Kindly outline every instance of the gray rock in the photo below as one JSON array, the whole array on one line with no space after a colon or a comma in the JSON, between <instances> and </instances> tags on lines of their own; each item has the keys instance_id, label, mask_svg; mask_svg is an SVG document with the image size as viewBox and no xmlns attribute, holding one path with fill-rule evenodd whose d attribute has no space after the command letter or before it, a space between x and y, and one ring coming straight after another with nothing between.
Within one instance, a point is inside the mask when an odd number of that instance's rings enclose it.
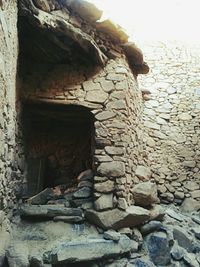
<instances>
[{"instance_id":1,"label":"gray rock","mask_svg":"<svg viewBox=\"0 0 200 267\"><path fill-rule=\"evenodd\" d=\"M81 16L82 18L92 22L95 22L100 19L102 15L102 11L97 8L94 4L84 0L84 1L79 0L75 1L69 0L67 2L67 4L70 8L71 9Z\"/></svg>"},{"instance_id":2,"label":"gray rock","mask_svg":"<svg viewBox=\"0 0 200 267\"><path fill-rule=\"evenodd\" d=\"M128 206L127 202L125 198L119 198L118 201L118 208L125 211L128 207Z\"/></svg>"},{"instance_id":3,"label":"gray rock","mask_svg":"<svg viewBox=\"0 0 200 267\"><path fill-rule=\"evenodd\" d=\"M196 211L200 210L200 205L199 201L195 200L191 198L186 198L183 202L181 206L181 210L184 212L189 212Z\"/></svg>"},{"instance_id":4,"label":"gray rock","mask_svg":"<svg viewBox=\"0 0 200 267\"><path fill-rule=\"evenodd\" d=\"M114 155L123 155L124 153L124 149L119 147L107 146L105 148L106 153L113 156Z\"/></svg>"},{"instance_id":5,"label":"gray rock","mask_svg":"<svg viewBox=\"0 0 200 267\"><path fill-rule=\"evenodd\" d=\"M87 187L83 187L79 189L75 192L74 191L73 197L78 199L82 199L89 198L92 194L91 188Z\"/></svg>"},{"instance_id":6,"label":"gray rock","mask_svg":"<svg viewBox=\"0 0 200 267\"><path fill-rule=\"evenodd\" d=\"M138 242L139 246L141 246L143 242L143 238L141 233L137 228L133 228L132 231L132 237L131 238L137 242Z\"/></svg>"},{"instance_id":7,"label":"gray rock","mask_svg":"<svg viewBox=\"0 0 200 267\"><path fill-rule=\"evenodd\" d=\"M199 267L199 264L196 258L195 254L191 253L186 253L183 258L187 265L189 265L191 267Z\"/></svg>"},{"instance_id":8,"label":"gray rock","mask_svg":"<svg viewBox=\"0 0 200 267\"><path fill-rule=\"evenodd\" d=\"M170 251L171 248L170 248L168 239L166 234L162 232L158 232L154 233L149 234L145 240L145 244L147 248L149 255L150 258L156 266L157 265L164 266L169 264L171 260Z\"/></svg>"},{"instance_id":9,"label":"gray rock","mask_svg":"<svg viewBox=\"0 0 200 267\"><path fill-rule=\"evenodd\" d=\"M97 260L102 258L107 257L107 258L122 254L126 252L133 251L137 251L139 245L134 241L130 240L127 236L121 236L120 240L117 243L112 240L98 239L91 239L81 240L66 242L60 244L50 251L44 253L43 258L44 263L55 264L61 264L59 263L65 264L73 262L73 263L85 261L90 260Z\"/></svg>"},{"instance_id":10,"label":"gray rock","mask_svg":"<svg viewBox=\"0 0 200 267\"><path fill-rule=\"evenodd\" d=\"M103 235L104 239L108 240L112 240L117 242L118 241L120 240L121 234L113 230L109 230L103 233L105 234Z\"/></svg>"},{"instance_id":11,"label":"gray rock","mask_svg":"<svg viewBox=\"0 0 200 267\"><path fill-rule=\"evenodd\" d=\"M180 222L184 221L184 217L182 215L175 211L171 209L167 209L166 212L167 215L176 220Z\"/></svg>"},{"instance_id":12,"label":"gray rock","mask_svg":"<svg viewBox=\"0 0 200 267\"><path fill-rule=\"evenodd\" d=\"M32 197L27 200L28 203L34 205L40 205L45 204L51 199L53 199L54 193L53 189L51 188L47 188L45 189L36 195Z\"/></svg>"},{"instance_id":13,"label":"gray rock","mask_svg":"<svg viewBox=\"0 0 200 267\"><path fill-rule=\"evenodd\" d=\"M100 211L113 208L113 194L102 194L96 201L95 199L94 206L97 211Z\"/></svg>"},{"instance_id":14,"label":"gray rock","mask_svg":"<svg viewBox=\"0 0 200 267\"><path fill-rule=\"evenodd\" d=\"M144 225L140 228L141 233L144 235L148 234L152 232L160 230L163 226L161 222L157 221L150 221L150 222Z\"/></svg>"},{"instance_id":15,"label":"gray rock","mask_svg":"<svg viewBox=\"0 0 200 267\"><path fill-rule=\"evenodd\" d=\"M173 236L176 241L177 241L178 245L182 247L188 251L189 252L191 252L193 249L193 240L192 236L187 233L186 230L180 227L177 227L173 229Z\"/></svg>"},{"instance_id":16,"label":"gray rock","mask_svg":"<svg viewBox=\"0 0 200 267\"><path fill-rule=\"evenodd\" d=\"M80 173L78 177L77 178L78 181L84 181L89 180L87 181L92 181L94 176L93 171L91 169L87 169L89 170L86 170Z\"/></svg>"},{"instance_id":17,"label":"gray rock","mask_svg":"<svg viewBox=\"0 0 200 267\"><path fill-rule=\"evenodd\" d=\"M103 111L99 113L95 116L97 120L102 121L110 119L116 116L116 113L109 111Z\"/></svg>"},{"instance_id":18,"label":"gray rock","mask_svg":"<svg viewBox=\"0 0 200 267\"><path fill-rule=\"evenodd\" d=\"M132 261L131 260L131 264L130 267L132 266L133 267L157 267L149 260L147 260L138 258L136 259Z\"/></svg>"},{"instance_id":19,"label":"gray rock","mask_svg":"<svg viewBox=\"0 0 200 267\"><path fill-rule=\"evenodd\" d=\"M125 175L125 164L122 162L118 161L114 161L112 162L105 162L101 163L97 170L97 171L100 175L110 177L120 177L124 175Z\"/></svg>"},{"instance_id":20,"label":"gray rock","mask_svg":"<svg viewBox=\"0 0 200 267\"><path fill-rule=\"evenodd\" d=\"M89 102L102 104L107 100L108 96L108 94L103 91L99 91L93 90L92 91L88 91L85 98L86 99L84 100Z\"/></svg>"},{"instance_id":21,"label":"gray rock","mask_svg":"<svg viewBox=\"0 0 200 267\"><path fill-rule=\"evenodd\" d=\"M77 208L66 208L62 205L36 205L38 206L32 205L22 205L20 209L20 213L23 218L25 217L29 217L48 218L53 218L57 216L82 216L82 210Z\"/></svg>"},{"instance_id":22,"label":"gray rock","mask_svg":"<svg viewBox=\"0 0 200 267\"><path fill-rule=\"evenodd\" d=\"M192 231L197 239L200 239L200 227L196 227L192 228Z\"/></svg>"},{"instance_id":23,"label":"gray rock","mask_svg":"<svg viewBox=\"0 0 200 267\"><path fill-rule=\"evenodd\" d=\"M185 253L185 250L181 247L178 246L177 243L175 243L171 250L171 255L173 259L178 261L182 259Z\"/></svg>"},{"instance_id":24,"label":"gray rock","mask_svg":"<svg viewBox=\"0 0 200 267\"><path fill-rule=\"evenodd\" d=\"M68 223L76 223L83 222L84 220L84 218L80 216L57 216L52 219L56 222L60 221Z\"/></svg>"},{"instance_id":25,"label":"gray rock","mask_svg":"<svg viewBox=\"0 0 200 267\"><path fill-rule=\"evenodd\" d=\"M51 12L50 7L47 0L35 0L33 1L36 7L46 12L50 12L50 10Z\"/></svg>"},{"instance_id":26,"label":"gray rock","mask_svg":"<svg viewBox=\"0 0 200 267\"><path fill-rule=\"evenodd\" d=\"M133 227L137 225L139 225L149 220L150 219L150 215L149 211L140 207L134 206L130 206L126 211L122 211L118 209L114 209L109 211L99 212L92 210L87 210L85 214L86 218L93 224L95 224L101 228L106 229L115 229L115 230L126 227Z\"/></svg>"},{"instance_id":27,"label":"gray rock","mask_svg":"<svg viewBox=\"0 0 200 267\"><path fill-rule=\"evenodd\" d=\"M137 206L138 205L146 207L144 206L149 206L153 204L154 203L158 202L157 192L157 188L156 184L149 182L143 182L134 186L134 187L132 190L134 200Z\"/></svg>"},{"instance_id":28,"label":"gray rock","mask_svg":"<svg viewBox=\"0 0 200 267\"><path fill-rule=\"evenodd\" d=\"M22 267L26 267L29 266L29 253L27 245L25 242L14 242L7 250L6 257L8 261L9 266L12 267L18 266Z\"/></svg>"},{"instance_id":29,"label":"gray rock","mask_svg":"<svg viewBox=\"0 0 200 267\"><path fill-rule=\"evenodd\" d=\"M108 193L114 191L114 182L110 180L107 180L107 181L100 183L95 183L94 188L95 191L102 193Z\"/></svg>"},{"instance_id":30,"label":"gray rock","mask_svg":"<svg viewBox=\"0 0 200 267\"><path fill-rule=\"evenodd\" d=\"M151 176L151 170L147 167L140 165L138 165L136 169L135 174L137 176L142 180L149 180L149 179Z\"/></svg>"}]
</instances>

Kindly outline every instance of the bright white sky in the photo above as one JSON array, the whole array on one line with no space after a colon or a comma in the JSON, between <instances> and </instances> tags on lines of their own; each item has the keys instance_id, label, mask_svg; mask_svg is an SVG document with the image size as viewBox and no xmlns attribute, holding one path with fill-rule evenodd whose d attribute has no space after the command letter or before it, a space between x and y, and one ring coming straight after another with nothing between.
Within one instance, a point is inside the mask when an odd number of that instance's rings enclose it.
<instances>
[{"instance_id":1,"label":"bright white sky","mask_svg":"<svg viewBox=\"0 0 200 267\"><path fill-rule=\"evenodd\" d=\"M181 40L200 43L200 0L88 0L104 11L104 18L111 18L115 22L119 24L127 30L129 34L131 33L134 41L139 40Z\"/></svg>"}]
</instances>

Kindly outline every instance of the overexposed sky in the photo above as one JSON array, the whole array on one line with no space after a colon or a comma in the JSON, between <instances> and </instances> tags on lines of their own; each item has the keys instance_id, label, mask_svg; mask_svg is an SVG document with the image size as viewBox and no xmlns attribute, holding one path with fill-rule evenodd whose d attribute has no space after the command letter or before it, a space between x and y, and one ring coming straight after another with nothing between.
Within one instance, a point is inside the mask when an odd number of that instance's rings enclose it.
<instances>
[{"instance_id":1,"label":"overexposed sky","mask_svg":"<svg viewBox=\"0 0 200 267\"><path fill-rule=\"evenodd\" d=\"M199 42L200 44L200 0L129 0L88 0L104 11L104 18L110 18L123 27L132 35L134 40L179 40Z\"/></svg>"}]
</instances>

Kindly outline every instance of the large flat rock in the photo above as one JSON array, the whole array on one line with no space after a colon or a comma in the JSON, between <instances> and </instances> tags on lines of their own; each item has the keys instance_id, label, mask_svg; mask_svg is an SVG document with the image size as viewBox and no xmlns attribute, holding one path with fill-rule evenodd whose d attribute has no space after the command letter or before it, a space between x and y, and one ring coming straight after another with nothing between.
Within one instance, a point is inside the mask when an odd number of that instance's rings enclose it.
<instances>
[{"instance_id":1,"label":"large flat rock","mask_svg":"<svg viewBox=\"0 0 200 267\"><path fill-rule=\"evenodd\" d=\"M89 261L95 260L103 258L107 258L122 254L131 251L137 251L138 247L137 241L130 240L127 236L123 235L125 236L121 236L120 241L116 242L112 240L98 239L91 239L81 240L66 242L59 244L54 248L50 251L43 253L43 259L44 263L52 264L71 263Z\"/></svg>"},{"instance_id":2,"label":"large flat rock","mask_svg":"<svg viewBox=\"0 0 200 267\"><path fill-rule=\"evenodd\" d=\"M126 227L133 227L141 224L149 220L150 218L150 212L147 210L143 208L136 206L130 206L126 211L122 211L118 209L115 209L107 211L102 212L98 212L94 210L87 210L85 214L86 218L89 222L98 226L101 228L106 229L115 229L115 230Z\"/></svg>"},{"instance_id":3,"label":"large flat rock","mask_svg":"<svg viewBox=\"0 0 200 267\"><path fill-rule=\"evenodd\" d=\"M47 218L53 218L59 216L82 216L82 210L78 208L65 208L64 205L22 205L20 209L20 213L21 217L28 217Z\"/></svg>"}]
</instances>

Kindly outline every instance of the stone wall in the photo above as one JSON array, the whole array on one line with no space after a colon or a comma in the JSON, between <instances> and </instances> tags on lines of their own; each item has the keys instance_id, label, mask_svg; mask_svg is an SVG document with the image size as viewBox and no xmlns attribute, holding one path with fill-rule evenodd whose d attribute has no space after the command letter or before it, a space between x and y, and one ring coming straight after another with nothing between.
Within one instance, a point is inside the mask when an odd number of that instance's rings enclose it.
<instances>
[{"instance_id":1,"label":"stone wall","mask_svg":"<svg viewBox=\"0 0 200 267\"><path fill-rule=\"evenodd\" d=\"M16 87L16 76L17 58L18 50L17 25L17 12L16 1L12 0L13 1L0 1L0 71L0 139L0 209L6 208L12 205L12 201L15 199L14 191L16 179L15 173L16 169L14 156L17 148L15 143L16 129L16 113L15 109ZM12 175L12 170L14 172Z\"/></svg>"},{"instance_id":2,"label":"stone wall","mask_svg":"<svg viewBox=\"0 0 200 267\"><path fill-rule=\"evenodd\" d=\"M199 140L200 130L199 126L200 112L200 106L199 102L200 96L200 80L199 76L200 66L200 57L199 59L200 46L198 45L171 42L165 43L153 42L155 43L144 43L139 45L143 50L150 67L151 71L147 76L140 76L139 81L144 88L151 91L151 100L145 102L143 120L144 122L146 149L153 173L153 178L157 183L162 201L166 203L172 202L181 203L186 198L191 197L200 201L200 176L199 172L200 166L200 157Z\"/></svg>"},{"instance_id":3,"label":"stone wall","mask_svg":"<svg viewBox=\"0 0 200 267\"><path fill-rule=\"evenodd\" d=\"M131 191L133 184L138 181L134 174L138 163L144 163L143 157L142 132L141 128L142 96L135 79L123 55L121 58L109 61L104 69L97 69L89 73L84 69L79 72L72 70L68 70L64 75L57 65L54 69L52 73L47 73L38 88L32 87L29 79L24 83L21 89L24 101L29 102L30 101L44 103L52 103L60 105L69 105L71 104L83 106L89 108L95 117L95 140L94 163L96 174L94 181L95 196L97 199L95 203L97 210L104 210L117 205L117 199L120 199L126 209L126 201L132 204L132 195ZM30 80L41 80L31 77ZM55 79L55 73L57 74Z\"/></svg>"}]
</instances>

